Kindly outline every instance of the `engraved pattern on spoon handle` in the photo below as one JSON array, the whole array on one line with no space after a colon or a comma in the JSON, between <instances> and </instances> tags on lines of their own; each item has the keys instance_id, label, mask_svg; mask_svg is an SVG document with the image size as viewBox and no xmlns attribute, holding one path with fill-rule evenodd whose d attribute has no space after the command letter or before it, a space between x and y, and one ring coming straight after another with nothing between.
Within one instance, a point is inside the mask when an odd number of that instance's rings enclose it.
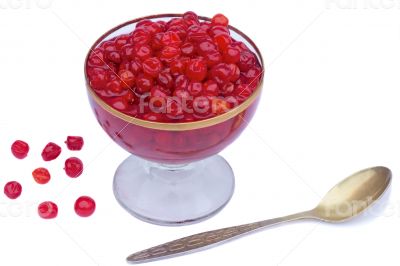
<instances>
[{"instance_id":1,"label":"engraved pattern on spoon handle","mask_svg":"<svg viewBox=\"0 0 400 266\"><path fill-rule=\"evenodd\" d=\"M159 258L176 256L196 250L199 250L205 247L229 240L264 227L288 221L305 218L304 213L300 213L283 217L242 225L224 228L205 232L193 235L162 244L136 253L129 256L127 260L130 262L137 263L155 260Z\"/></svg>"}]
</instances>

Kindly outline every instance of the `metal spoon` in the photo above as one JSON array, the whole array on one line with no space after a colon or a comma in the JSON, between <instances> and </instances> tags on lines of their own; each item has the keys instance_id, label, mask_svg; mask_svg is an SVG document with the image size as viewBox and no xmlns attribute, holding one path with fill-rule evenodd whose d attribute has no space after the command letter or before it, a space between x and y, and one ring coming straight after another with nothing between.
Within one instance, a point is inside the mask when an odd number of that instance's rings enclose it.
<instances>
[{"instance_id":1,"label":"metal spoon","mask_svg":"<svg viewBox=\"0 0 400 266\"><path fill-rule=\"evenodd\" d=\"M321 201L318 206L311 210L278 218L271 219L248 224L230 227L201 233L186 237L153 247L133 254L128 257L127 261L131 263L142 263L177 256L202 250L254 231L270 226L285 222L303 219L313 219L321 221L334 223L345 221L356 216L365 210L373 203L378 200L389 186L392 175L390 169L383 167L373 167L356 173L341 182L331 189Z\"/></svg>"}]
</instances>

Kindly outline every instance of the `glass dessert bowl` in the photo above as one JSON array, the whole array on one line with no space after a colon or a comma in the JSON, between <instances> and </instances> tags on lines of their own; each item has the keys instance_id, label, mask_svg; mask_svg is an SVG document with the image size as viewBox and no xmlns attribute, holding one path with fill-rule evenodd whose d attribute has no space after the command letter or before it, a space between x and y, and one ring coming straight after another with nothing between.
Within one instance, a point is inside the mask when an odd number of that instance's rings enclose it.
<instances>
[{"instance_id":1,"label":"glass dessert bowl","mask_svg":"<svg viewBox=\"0 0 400 266\"><path fill-rule=\"evenodd\" d=\"M119 203L131 214L145 221L162 225L179 225L197 222L212 216L224 207L230 199L234 190L234 174L228 163L218 154L239 136L254 115L262 89L263 71L258 72L256 82L240 87L239 101L232 101L232 97L227 96L230 107L222 112L212 115L208 112L196 112L196 107L203 106L195 104L196 100L191 101L190 107L195 110L193 114L182 108L184 112L178 112L174 109L165 108L165 119L170 119L171 112L173 116L170 121L161 119L150 107L160 110L160 104L149 103L142 99L152 96L153 91L137 95L138 88L133 90L137 104L132 107L121 106L121 97L125 97L126 93L119 97L107 98L94 87L90 77L93 70L90 57L100 49L104 42L123 36L127 36L139 25L145 21L167 21L184 16L180 14L162 14L133 20L113 28L98 39L91 48L85 61L85 76L89 101L99 124L114 141L132 155L120 164L114 176L114 194ZM263 62L259 50L250 38L234 27L228 26L232 38L245 44L254 56L260 69L263 70ZM220 109L220 99L207 97L210 110ZM200 22L210 21L209 17L199 17ZM119 71L107 65L113 73ZM246 96L241 98L242 90Z\"/></svg>"}]
</instances>

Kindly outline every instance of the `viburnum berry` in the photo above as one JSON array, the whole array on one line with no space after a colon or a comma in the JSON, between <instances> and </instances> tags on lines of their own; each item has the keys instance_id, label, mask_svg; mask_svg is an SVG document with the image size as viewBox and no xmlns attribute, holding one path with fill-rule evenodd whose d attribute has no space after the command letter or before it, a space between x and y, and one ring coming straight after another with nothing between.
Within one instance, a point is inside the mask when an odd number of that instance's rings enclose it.
<instances>
[{"instance_id":1,"label":"viburnum berry","mask_svg":"<svg viewBox=\"0 0 400 266\"><path fill-rule=\"evenodd\" d=\"M32 172L32 175L35 181L39 184L46 184L50 181L51 177L50 173L49 172L46 168L41 167L36 169Z\"/></svg>"},{"instance_id":2,"label":"viburnum berry","mask_svg":"<svg viewBox=\"0 0 400 266\"><path fill-rule=\"evenodd\" d=\"M200 82L190 82L187 89L190 95L195 97L201 95L201 94L203 91L203 84Z\"/></svg>"},{"instance_id":3,"label":"viburnum berry","mask_svg":"<svg viewBox=\"0 0 400 266\"><path fill-rule=\"evenodd\" d=\"M119 50L125 45L128 44L129 40L129 35L122 35L118 37L115 40L115 45L118 51Z\"/></svg>"},{"instance_id":4,"label":"viburnum berry","mask_svg":"<svg viewBox=\"0 0 400 266\"><path fill-rule=\"evenodd\" d=\"M84 144L84 141L82 137L78 136L68 136L66 141L65 142L69 150L76 151L77 151L81 150Z\"/></svg>"},{"instance_id":5,"label":"viburnum berry","mask_svg":"<svg viewBox=\"0 0 400 266\"><path fill-rule=\"evenodd\" d=\"M173 86L173 79L171 74L167 72L163 71L161 72L160 72L157 78L157 83L167 89L171 89Z\"/></svg>"},{"instance_id":6,"label":"viburnum berry","mask_svg":"<svg viewBox=\"0 0 400 266\"><path fill-rule=\"evenodd\" d=\"M45 201L47 202L42 202L38 207L38 213L41 218L46 219L53 219L57 217L58 213L58 207L55 203L50 201Z\"/></svg>"},{"instance_id":7,"label":"viburnum berry","mask_svg":"<svg viewBox=\"0 0 400 266\"><path fill-rule=\"evenodd\" d=\"M136 79L136 90L139 94L143 94L150 91L153 85L153 81L152 78L145 76L141 76Z\"/></svg>"},{"instance_id":8,"label":"viburnum berry","mask_svg":"<svg viewBox=\"0 0 400 266\"><path fill-rule=\"evenodd\" d=\"M151 38L151 34L145 30L137 29L132 33L131 38L130 40L132 44L137 45L141 45L148 44Z\"/></svg>"},{"instance_id":9,"label":"viburnum berry","mask_svg":"<svg viewBox=\"0 0 400 266\"><path fill-rule=\"evenodd\" d=\"M55 159L60 155L62 150L61 147L56 144L52 142L49 142L45 147L43 150L41 155L44 161L50 161Z\"/></svg>"},{"instance_id":10,"label":"viburnum berry","mask_svg":"<svg viewBox=\"0 0 400 266\"><path fill-rule=\"evenodd\" d=\"M161 61L167 63L171 63L171 62L179 57L181 53L180 48L179 48L172 46L166 46L161 50L160 59Z\"/></svg>"},{"instance_id":11,"label":"viburnum berry","mask_svg":"<svg viewBox=\"0 0 400 266\"><path fill-rule=\"evenodd\" d=\"M82 174L83 170L83 165L82 161L78 158L74 157L70 157L72 158L68 158L65 162L65 166L64 169L66 173L69 177L74 178L78 177Z\"/></svg>"},{"instance_id":12,"label":"viburnum berry","mask_svg":"<svg viewBox=\"0 0 400 266\"><path fill-rule=\"evenodd\" d=\"M157 77L160 72L162 68L162 64L160 60L158 58L154 57L153 57L145 60L142 65L144 74L149 76L152 77Z\"/></svg>"},{"instance_id":13,"label":"viburnum berry","mask_svg":"<svg viewBox=\"0 0 400 266\"><path fill-rule=\"evenodd\" d=\"M6 184L4 187L4 193L8 198L12 199L16 199L21 195L22 191L22 187L20 183L16 181L12 181L7 183Z\"/></svg>"},{"instance_id":14,"label":"viburnum berry","mask_svg":"<svg viewBox=\"0 0 400 266\"><path fill-rule=\"evenodd\" d=\"M206 77L207 73L207 67L204 61L200 59L192 59L188 64L186 71L186 76L190 79L194 81L201 81Z\"/></svg>"},{"instance_id":15,"label":"viburnum berry","mask_svg":"<svg viewBox=\"0 0 400 266\"><path fill-rule=\"evenodd\" d=\"M213 80L207 80L203 85L203 91L204 95L209 96L217 96L219 93L219 88L217 83Z\"/></svg>"},{"instance_id":16,"label":"viburnum berry","mask_svg":"<svg viewBox=\"0 0 400 266\"><path fill-rule=\"evenodd\" d=\"M134 46L134 55L140 59L142 61L143 61L151 57L152 55L152 51L150 46L148 45L142 45L138 44Z\"/></svg>"},{"instance_id":17,"label":"viburnum berry","mask_svg":"<svg viewBox=\"0 0 400 266\"><path fill-rule=\"evenodd\" d=\"M212 112L217 115L219 115L228 112L231 108L231 106L229 102L223 99L215 98L212 101Z\"/></svg>"},{"instance_id":18,"label":"viburnum berry","mask_svg":"<svg viewBox=\"0 0 400 266\"><path fill-rule=\"evenodd\" d=\"M156 107L160 107L165 106L166 102L167 94L163 88L161 86L157 85L151 89L150 95L151 99L150 100L150 109L152 105Z\"/></svg>"},{"instance_id":19,"label":"viburnum berry","mask_svg":"<svg viewBox=\"0 0 400 266\"><path fill-rule=\"evenodd\" d=\"M224 52L224 53L223 57L226 63L237 63L240 59L241 53L239 49L240 48L235 47L231 45L228 45L227 49Z\"/></svg>"},{"instance_id":20,"label":"viburnum berry","mask_svg":"<svg viewBox=\"0 0 400 266\"><path fill-rule=\"evenodd\" d=\"M193 55L195 49L193 43L189 42L186 42L181 46L180 50L181 48L181 53L186 56L190 56Z\"/></svg>"},{"instance_id":21,"label":"viburnum berry","mask_svg":"<svg viewBox=\"0 0 400 266\"><path fill-rule=\"evenodd\" d=\"M92 215L95 211L96 207L96 203L95 202L91 197L85 196L80 196L76 201L74 207L74 209L77 215L81 217L88 217Z\"/></svg>"},{"instance_id":22,"label":"viburnum berry","mask_svg":"<svg viewBox=\"0 0 400 266\"><path fill-rule=\"evenodd\" d=\"M23 159L26 157L27 157L29 150L30 149L28 144L25 142L21 140L16 140L11 146L11 151L14 156L19 159Z\"/></svg>"},{"instance_id":23,"label":"viburnum berry","mask_svg":"<svg viewBox=\"0 0 400 266\"><path fill-rule=\"evenodd\" d=\"M168 30L170 31L165 32L165 33L162 38L161 42L163 46L171 46L180 47L182 42L179 36L176 32L172 31Z\"/></svg>"},{"instance_id":24,"label":"viburnum berry","mask_svg":"<svg viewBox=\"0 0 400 266\"><path fill-rule=\"evenodd\" d=\"M211 23L215 25L219 25L228 26L229 22L228 18L226 17L222 14L217 14L212 18Z\"/></svg>"},{"instance_id":25,"label":"viburnum berry","mask_svg":"<svg viewBox=\"0 0 400 266\"><path fill-rule=\"evenodd\" d=\"M135 77L133 73L131 71L127 70L120 70L118 73L118 75L121 81L120 84L122 88L126 88L130 89L134 86L135 82Z\"/></svg>"}]
</instances>

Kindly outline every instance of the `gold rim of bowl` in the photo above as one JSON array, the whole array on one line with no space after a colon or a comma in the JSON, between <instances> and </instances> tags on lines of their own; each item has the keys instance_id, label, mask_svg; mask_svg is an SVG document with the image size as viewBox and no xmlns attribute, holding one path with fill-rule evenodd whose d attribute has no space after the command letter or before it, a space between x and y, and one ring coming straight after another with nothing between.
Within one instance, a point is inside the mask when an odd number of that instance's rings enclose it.
<instances>
[{"instance_id":1,"label":"gold rim of bowl","mask_svg":"<svg viewBox=\"0 0 400 266\"><path fill-rule=\"evenodd\" d=\"M236 116L246 110L258 97L261 93L264 76L264 62L260 51L253 41L245 34L233 26L229 26L230 30L235 32L247 41L255 50L259 58L263 73L262 71L259 83L250 97L242 103L229 111L223 114L210 118L193 122L175 123L153 122L133 117L123 113L115 109L109 105L96 94L89 84L88 77L86 70L87 62L90 54L107 36L121 28L134 23L147 19L153 19L171 17L182 17L182 14L158 14L160 15L155 15L143 17L128 21L111 29L104 34L93 44L88 53L85 60L84 70L87 90L88 90L89 94L97 104L106 111L128 123L147 128L160 130L177 131L182 131L203 128L215 125L226 121ZM208 17L199 16L199 19L206 21L211 21Z\"/></svg>"}]
</instances>

